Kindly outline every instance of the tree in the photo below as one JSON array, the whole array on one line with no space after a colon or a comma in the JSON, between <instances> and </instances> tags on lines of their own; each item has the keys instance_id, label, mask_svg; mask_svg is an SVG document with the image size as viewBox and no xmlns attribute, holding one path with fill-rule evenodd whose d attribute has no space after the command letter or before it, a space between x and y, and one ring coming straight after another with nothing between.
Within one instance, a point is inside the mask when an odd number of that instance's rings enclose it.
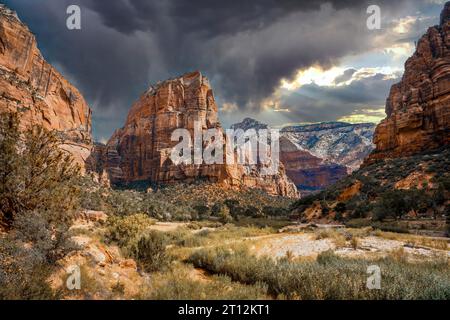
<instances>
[{"instance_id":1,"label":"tree","mask_svg":"<svg viewBox=\"0 0 450 320\"><path fill-rule=\"evenodd\" d=\"M0 223L8 229L19 214L26 212L35 212L48 213L49 223L53 220L60 222L69 222L72 213L79 203L77 181L79 177L79 167L74 164L71 155L59 148L60 143L55 133L49 131L39 126L35 126L20 134L19 127L19 120L17 114L0 114L0 145L2 152L0 159L0 191L2 195L0 205Z\"/></svg>"},{"instance_id":2,"label":"tree","mask_svg":"<svg viewBox=\"0 0 450 320\"><path fill-rule=\"evenodd\" d=\"M445 194L445 190L444 185L440 183L438 187L438 189L434 190L430 199L431 205L431 206L433 210L434 219L436 219L439 213L439 206L443 205L445 203L446 199Z\"/></svg>"},{"instance_id":3,"label":"tree","mask_svg":"<svg viewBox=\"0 0 450 320\"><path fill-rule=\"evenodd\" d=\"M399 190L395 189L383 193L377 203L374 212L373 218L380 221L387 217L392 217L396 219L400 218L411 210L416 209L418 205L417 200L418 202L417 193L413 190Z\"/></svg>"},{"instance_id":4,"label":"tree","mask_svg":"<svg viewBox=\"0 0 450 320\"><path fill-rule=\"evenodd\" d=\"M233 217L231 216L229 208L225 204L218 202L213 206L212 211L213 215L220 218L220 220L224 223L228 223L233 221Z\"/></svg>"},{"instance_id":5,"label":"tree","mask_svg":"<svg viewBox=\"0 0 450 320\"><path fill-rule=\"evenodd\" d=\"M1 196L0 201L0 225L5 227L12 222L14 213L18 205L15 196L18 190L18 185L17 180L19 161L17 150L17 143L19 140L19 122L17 116L13 115L1 114L0 118L0 192Z\"/></svg>"},{"instance_id":6,"label":"tree","mask_svg":"<svg viewBox=\"0 0 450 320\"><path fill-rule=\"evenodd\" d=\"M79 169L74 163L70 155L62 150L57 135L39 126L35 126L21 133L17 114L0 113L0 227L8 232L0 237L0 299L50 299L54 297L51 289L46 281L56 261L73 248L68 240L68 232L73 214L78 207L79 202L78 191Z\"/></svg>"},{"instance_id":7,"label":"tree","mask_svg":"<svg viewBox=\"0 0 450 320\"><path fill-rule=\"evenodd\" d=\"M445 227L446 231L446 234L449 238L450 236L450 205L447 205L445 208L446 223Z\"/></svg>"}]
</instances>

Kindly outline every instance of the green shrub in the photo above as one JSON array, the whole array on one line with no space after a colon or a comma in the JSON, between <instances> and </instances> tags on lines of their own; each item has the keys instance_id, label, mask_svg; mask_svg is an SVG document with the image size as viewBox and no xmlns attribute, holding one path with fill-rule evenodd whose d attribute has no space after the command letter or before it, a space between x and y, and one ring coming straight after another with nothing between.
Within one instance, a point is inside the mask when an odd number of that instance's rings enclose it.
<instances>
[{"instance_id":1,"label":"green shrub","mask_svg":"<svg viewBox=\"0 0 450 320\"><path fill-rule=\"evenodd\" d=\"M162 270L166 268L170 262L170 258L166 251L167 239L162 232L155 231L151 231L143 235L139 239L135 244L131 245L130 252L132 256L136 259L139 265L144 271L149 272L153 272Z\"/></svg>"},{"instance_id":2,"label":"green shrub","mask_svg":"<svg viewBox=\"0 0 450 320\"><path fill-rule=\"evenodd\" d=\"M14 114L0 114L0 163L0 222L5 228L10 228L17 216L24 212L35 211L64 212L64 216L58 215L58 222L69 223L79 202L79 191L76 182L79 176L79 167L74 164L71 155L59 148L60 142L55 133L38 126L34 126L20 135L18 126L19 122L18 116Z\"/></svg>"},{"instance_id":3,"label":"green shrub","mask_svg":"<svg viewBox=\"0 0 450 320\"><path fill-rule=\"evenodd\" d=\"M207 206L203 204L197 204L199 205L195 205L193 208L199 217L206 218L211 215L211 209Z\"/></svg>"},{"instance_id":4,"label":"green shrub","mask_svg":"<svg viewBox=\"0 0 450 320\"><path fill-rule=\"evenodd\" d=\"M14 114L0 114L0 227L6 230L7 234L0 234L0 299L55 299L58 293L53 292L46 280L53 270L55 262L74 248L73 244L68 240L68 230L72 222L73 214L79 207L79 168L73 161L72 156L60 148L60 140L55 132L51 132L39 126L34 126L21 134L19 132L19 117Z\"/></svg>"},{"instance_id":5,"label":"green shrub","mask_svg":"<svg viewBox=\"0 0 450 320\"><path fill-rule=\"evenodd\" d=\"M123 247L127 247L130 243L134 241L141 236L144 231L148 229L151 225L155 224L155 221L144 214L136 214L123 217L115 216L111 216L107 221L107 230L105 235L107 240L117 242L119 246Z\"/></svg>"},{"instance_id":6,"label":"green shrub","mask_svg":"<svg viewBox=\"0 0 450 320\"><path fill-rule=\"evenodd\" d=\"M445 212L446 220L445 229L447 237L450 237L450 205L447 205L445 208Z\"/></svg>"},{"instance_id":7,"label":"green shrub","mask_svg":"<svg viewBox=\"0 0 450 320\"><path fill-rule=\"evenodd\" d=\"M143 199L138 192L130 191L110 191L107 198L107 203L110 207L113 214L118 215L128 215L140 213L143 213L142 207L142 203Z\"/></svg>"},{"instance_id":8,"label":"green shrub","mask_svg":"<svg viewBox=\"0 0 450 320\"><path fill-rule=\"evenodd\" d=\"M221 203L216 203L213 207L212 212L214 216L220 218L220 221L223 223L229 223L233 221L233 218L230 213L230 209L225 204Z\"/></svg>"},{"instance_id":9,"label":"green shrub","mask_svg":"<svg viewBox=\"0 0 450 320\"><path fill-rule=\"evenodd\" d=\"M47 280L50 275L53 266L46 262L45 255L37 248L26 248L22 242L10 237L0 238L0 300L49 300L58 298L58 293L52 290Z\"/></svg>"},{"instance_id":10,"label":"green shrub","mask_svg":"<svg viewBox=\"0 0 450 320\"><path fill-rule=\"evenodd\" d=\"M377 202L375 206L373 220L381 221L388 217L396 218L396 219L400 218L411 210L419 208L420 203L420 199L423 199L423 192L418 190L403 190L393 189L382 194Z\"/></svg>"}]
</instances>

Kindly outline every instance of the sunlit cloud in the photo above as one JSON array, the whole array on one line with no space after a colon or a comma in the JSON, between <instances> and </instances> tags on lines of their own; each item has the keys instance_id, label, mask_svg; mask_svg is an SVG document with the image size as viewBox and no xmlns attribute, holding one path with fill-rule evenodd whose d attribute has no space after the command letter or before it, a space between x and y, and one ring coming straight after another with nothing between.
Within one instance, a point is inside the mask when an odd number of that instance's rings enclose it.
<instances>
[{"instance_id":1,"label":"sunlit cloud","mask_svg":"<svg viewBox=\"0 0 450 320\"><path fill-rule=\"evenodd\" d=\"M394 32L401 34L405 34L409 32L414 24L421 17L415 16L406 16L393 22L397 23L396 24L393 29Z\"/></svg>"},{"instance_id":2,"label":"sunlit cloud","mask_svg":"<svg viewBox=\"0 0 450 320\"><path fill-rule=\"evenodd\" d=\"M364 123L362 122L378 123L386 117L384 106L382 109L381 107L377 109L369 109L355 110L352 114L339 118L338 121L353 123Z\"/></svg>"},{"instance_id":3,"label":"sunlit cloud","mask_svg":"<svg viewBox=\"0 0 450 320\"><path fill-rule=\"evenodd\" d=\"M280 88L290 91L294 91L305 85L311 84L315 84L322 87L326 86L330 87L343 86L351 84L354 81L372 77L377 74L383 74L386 80L397 78L402 69L388 66L386 67L366 67L358 69L339 67L335 67L325 70L318 67L312 67L305 70L298 71L296 77L291 81L284 79L281 81ZM337 81L347 70L353 70L353 75L342 81ZM401 48L393 48L389 50L393 54L396 49L399 53ZM269 99L270 104L277 105L274 101Z\"/></svg>"},{"instance_id":4,"label":"sunlit cloud","mask_svg":"<svg viewBox=\"0 0 450 320\"><path fill-rule=\"evenodd\" d=\"M344 69L340 67L335 67L325 70L317 66L313 66L305 70L298 71L294 79L290 81L285 79L281 80L281 88L289 90L294 90L299 88L304 85L314 83L320 86L330 86L334 84L334 79L343 73Z\"/></svg>"},{"instance_id":5,"label":"sunlit cloud","mask_svg":"<svg viewBox=\"0 0 450 320\"><path fill-rule=\"evenodd\" d=\"M409 43L405 42L406 43L397 44L393 46L383 49L383 51L386 55L390 55L391 56L393 60L402 61L406 60L409 57L414 53L415 48L413 43Z\"/></svg>"},{"instance_id":6,"label":"sunlit cloud","mask_svg":"<svg viewBox=\"0 0 450 320\"><path fill-rule=\"evenodd\" d=\"M235 103L224 103L222 106L221 111L224 113L230 113L235 111L238 110L238 105Z\"/></svg>"},{"instance_id":7,"label":"sunlit cloud","mask_svg":"<svg viewBox=\"0 0 450 320\"><path fill-rule=\"evenodd\" d=\"M277 112L287 112L287 113L291 112L289 108L282 108L278 109L275 109L272 111Z\"/></svg>"}]
</instances>

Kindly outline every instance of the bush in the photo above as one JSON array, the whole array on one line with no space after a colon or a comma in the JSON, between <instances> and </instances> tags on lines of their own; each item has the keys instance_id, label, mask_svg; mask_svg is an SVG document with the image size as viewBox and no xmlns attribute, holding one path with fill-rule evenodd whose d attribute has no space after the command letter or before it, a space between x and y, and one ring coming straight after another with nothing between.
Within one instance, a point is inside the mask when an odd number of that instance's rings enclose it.
<instances>
[{"instance_id":1,"label":"bush","mask_svg":"<svg viewBox=\"0 0 450 320\"><path fill-rule=\"evenodd\" d=\"M144 212L142 208L142 202L143 198L137 192L131 191L110 191L110 192L107 198L107 203L110 207L113 214L124 216L127 215L135 214Z\"/></svg>"},{"instance_id":2,"label":"bush","mask_svg":"<svg viewBox=\"0 0 450 320\"><path fill-rule=\"evenodd\" d=\"M81 188L80 195L80 207L86 210L102 211L107 209L106 202L106 194L110 191L101 188L92 181L91 178L83 177L79 179L80 190Z\"/></svg>"},{"instance_id":3,"label":"bush","mask_svg":"<svg viewBox=\"0 0 450 320\"><path fill-rule=\"evenodd\" d=\"M220 218L220 221L223 223L229 223L233 221L233 218L230 213L230 209L225 204L221 203L216 203L213 207L212 212L214 216Z\"/></svg>"},{"instance_id":4,"label":"bush","mask_svg":"<svg viewBox=\"0 0 450 320\"><path fill-rule=\"evenodd\" d=\"M168 266L170 259L166 251L166 238L164 234L160 232L156 231L151 231L139 238L139 239L130 249L130 253L137 261L139 265L144 271L149 272L153 272L162 270Z\"/></svg>"},{"instance_id":5,"label":"bush","mask_svg":"<svg viewBox=\"0 0 450 320\"><path fill-rule=\"evenodd\" d=\"M199 205L195 205L193 208L199 217L204 218L206 218L211 215L211 211L209 207L205 205L201 204L197 204Z\"/></svg>"},{"instance_id":6,"label":"bush","mask_svg":"<svg viewBox=\"0 0 450 320\"><path fill-rule=\"evenodd\" d=\"M272 217L277 217L286 216L290 213L289 212L287 208L282 208L269 206L265 206L262 211L265 216Z\"/></svg>"},{"instance_id":7,"label":"bush","mask_svg":"<svg viewBox=\"0 0 450 320\"><path fill-rule=\"evenodd\" d=\"M390 257L372 261L361 259L344 258L337 256L331 252L325 252L319 255L316 261L306 261L298 262L285 259L274 260L267 257L258 258L249 254L247 250L242 248L234 250L227 248L217 248L215 249L203 249L196 251L190 256L189 260L194 266L204 268L210 272L229 276L232 280L247 284L261 283L267 285L269 294L279 298L298 299L392 299L396 300L409 299L441 299L445 300L450 298L450 270L447 262L438 262L410 263L404 260ZM370 290L366 288L367 274L367 267L372 264L378 265L382 271L382 290Z\"/></svg>"},{"instance_id":8,"label":"bush","mask_svg":"<svg viewBox=\"0 0 450 320\"><path fill-rule=\"evenodd\" d=\"M70 154L60 149L60 142L56 134L36 125L21 134L19 134L19 117L14 114L0 114L0 226L9 233L0 236L0 299L52 299L57 296L46 281L54 267L55 262L75 247L68 240L68 230L72 222L73 214L79 207L79 168L74 163Z\"/></svg>"},{"instance_id":9,"label":"bush","mask_svg":"<svg viewBox=\"0 0 450 320\"><path fill-rule=\"evenodd\" d=\"M449 238L450 236L450 205L447 205L445 209L446 221L445 228L446 234Z\"/></svg>"},{"instance_id":10,"label":"bush","mask_svg":"<svg viewBox=\"0 0 450 320\"><path fill-rule=\"evenodd\" d=\"M210 281L198 281L192 278L192 271L186 267L178 267L157 277L153 282L153 289L151 293L143 298L154 300L248 300L267 299L267 288L263 285L259 284L253 285L245 285L232 281L228 276L212 276Z\"/></svg>"},{"instance_id":11,"label":"bush","mask_svg":"<svg viewBox=\"0 0 450 320\"><path fill-rule=\"evenodd\" d=\"M43 250L39 247L29 247L23 242L12 235L9 235L4 238L0 238L0 300L46 300L58 298L58 293L52 290L47 280L50 275L53 265L49 264L46 259L46 253L49 250Z\"/></svg>"},{"instance_id":12,"label":"bush","mask_svg":"<svg viewBox=\"0 0 450 320\"><path fill-rule=\"evenodd\" d=\"M107 221L107 230L105 235L108 240L117 242L120 247L126 248L134 241L142 235L144 231L148 229L151 225L155 224L155 221L144 214L133 214L135 215L124 216L126 217L111 216Z\"/></svg>"},{"instance_id":13,"label":"bush","mask_svg":"<svg viewBox=\"0 0 450 320\"><path fill-rule=\"evenodd\" d=\"M11 114L0 114L0 121L0 174L0 223L7 229L11 227L16 217L24 212L36 211L63 212L64 216L59 215L56 222L69 223L79 202L79 191L76 183L79 176L79 167L73 163L72 156L59 148L60 143L55 133L38 126L34 126L24 132L23 137L19 133L19 120L17 115ZM52 220L51 214L46 217Z\"/></svg>"}]
</instances>

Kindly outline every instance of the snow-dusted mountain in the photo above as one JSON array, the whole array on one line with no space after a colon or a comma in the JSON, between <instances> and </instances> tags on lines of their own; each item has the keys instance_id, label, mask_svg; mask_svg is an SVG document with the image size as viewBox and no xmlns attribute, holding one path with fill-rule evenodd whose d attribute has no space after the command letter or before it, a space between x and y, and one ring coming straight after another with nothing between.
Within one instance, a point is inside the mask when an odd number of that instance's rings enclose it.
<instances>
[{"instance_id":1,"label":"snow-dusted mountain","mask_svg":"<svg viewBox=\"0 0 450 320\"><path fill-rule=\"evenodd\" d=\"M358 169L364 159L374 148L372 141L375 128L375 124L369 123L353 124L341 122L331 122L308 125L284 127L281 131L281 135L285 137L300 149L307 150L313 155L322 159L327 163L333 163L342 165L346 167L351 171Z\"/></svg>"},{"instance_id":2,"label":"snow-dusted mountain","mask_svg":"<svg viewBox=\"0 0 450 320\"><path fill-rule=\"evenodd\" d=\"M280 130L280 159L284 165L287 173L301 191L312 191L319 190L333 183L358 168L364 159L374 148L372 141L375 125L370 123L353 124L341 122L322 123L285 127ZM234 124L231 128L247 130L252 128L257 129L265 129L270 127L266 124L250 118L246 118L240 123Z\"/></svg>"}]
</instances>

